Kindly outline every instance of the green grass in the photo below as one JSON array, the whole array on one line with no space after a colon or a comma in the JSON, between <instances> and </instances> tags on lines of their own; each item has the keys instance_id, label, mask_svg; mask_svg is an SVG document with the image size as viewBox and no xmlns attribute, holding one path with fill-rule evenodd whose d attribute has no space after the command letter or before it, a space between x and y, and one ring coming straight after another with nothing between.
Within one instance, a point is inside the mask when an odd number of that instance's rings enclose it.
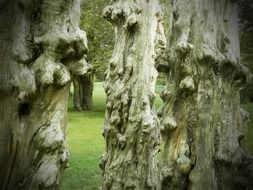
<instances>
[{"instance_id":1,"label":"green grass","mask_svg":"<svg viewBox=\"0 0 253 190\"><path fill-rule=\"evenodd\" d=\"M70 154L69 167L65 170L61 185L62 190L98 190L101 183L101 175L99 167L100 157L104 150L104 140L101 134L103 125L104 118L105 100L105 94L101 83L96 83L94 87L94 108L92 111L82 112L74 112L72 103L73 102L69 101L70 108L68 114L68 123L67 136Z\"/></svg>"},{"instance_id":2,"label":"green grass","mask_svg":"<svg viewBox=\"0 0 253 190\"><path fill-rule=\"evenodd\" d=\"M69 167L65 170L61 185L61 190L98 190L101 183L101 172L99 168L100 157L104 150L104 140L101 134L103 125L104 118L105 104L105 94L101 82L96 82L94 88L94 92L93 99L94 107L92 111L82 112L73 112L73 105L71 101L69 101L68 122L67 136L70 154ZM246 146L247 150L253 154L253 117L249 125L247 136ZM159 97L158 93L160 93L163 88L163 85L156 85L156 98L155 107L157 108L162 104L162 100ZM247 104L242 107L250 112L252 117L253 115L253 104Z\"/></svg>"}]
</instances>

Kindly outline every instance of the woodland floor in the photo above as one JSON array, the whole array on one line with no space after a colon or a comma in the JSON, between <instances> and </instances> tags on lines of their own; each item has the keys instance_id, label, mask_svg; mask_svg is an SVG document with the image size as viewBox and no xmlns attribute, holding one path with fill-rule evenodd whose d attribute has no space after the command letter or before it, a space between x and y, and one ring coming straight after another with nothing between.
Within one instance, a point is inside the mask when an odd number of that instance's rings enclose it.
<instances>
[{"instance_id":1,"label":"woodland floor","mask_svg":"<svg viewBox=\"0 0 253 190\"><path fill-rule=\"evenodd\" d=\"M68 122L68 126L67 133L68 137L68 142L70 153L69 167L65 170L61 185L61 190L98 190L101 183L101 172L99 168L100 157L103 153L105 144L102 135L102 130L104 118L105 106L105 94L101 82L96 82L94 88L94 92L93 99L94 107L92 111L80 112L74 112L73 107L72 101L69 101ZM246 104L242 106L251 113L251 121L249 125L247 136L246 147L253 155L253 104ZM157 108L163 103L157 94L156 102L155 103ZM161 85L157 85L156 89L157 93L161 91L162 87Z\"/></svg>"}]
</instances>

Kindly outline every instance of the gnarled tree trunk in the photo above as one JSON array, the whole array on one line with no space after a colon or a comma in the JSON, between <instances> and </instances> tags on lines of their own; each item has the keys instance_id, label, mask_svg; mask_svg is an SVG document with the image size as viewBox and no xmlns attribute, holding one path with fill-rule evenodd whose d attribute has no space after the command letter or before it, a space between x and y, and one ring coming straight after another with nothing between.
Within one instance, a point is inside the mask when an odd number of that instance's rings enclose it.
<instances>
[{"instance_id":1,"label":"gnarled tree trunk","mask_svg":"<svg viewBox=\"0 0 253 190\"><path fill-rule=\"evenodd\" d=\"M79 29L79 0L49 0L37 1L29 0L25 1L5 0L0 2L0 61L1 65L0 72L0 160L0 190L37 189L56 189L68 159L68 151L66 147L65 137L67 101L69 92L70 72L74 74L84 74L86 70L87 64L83 56L87 48L86 34Z\"/></svg>"},{"instance_id":2,"label":"gnarled tree trunk","mask_svg":"<svg viewBox=\"0 0 253 190\"><path fill-rule=\"evenodd\" d=\"M74 92L73 101L74 109L78 111L91 110L93 105L93 101L92 97L93 93L93 82L94 84L93 77L93 73L88 73L84 75L76 77L73 81L74 87Z\"/></svg>"},{"instance_id":3,"label":"gnarled tree trunk","mask_svg":"<svg viewBox=\"0 0 253 190\"><path fill-rule=\"evenodd\" d=\"M157 118L152 109L153 105L155 80L157 75L154 65L155 56L159 48L165 48L164 39L161 22L161 13L157 0L152 0L148 1L144 0L137 1L131 0L118 0L112 5L105 8L103 16L115 25L116 37L116 42L111 60L108 67L105 82L105 90L107 95L106 114L103 136L104 135L106 142L106 151L102 158L101 165L104 180L102 189L107 190L134 189L136 190L157 189L158 181L158 176L157 165L155 157L159 148L159 123Z\"/></svg>"},{"instance_id":4,"label":"gnarled tree trunk","mask_svg":"<svg viewBox=\"0 0 253 190\"><path fill-rule=\"evenodd\" d=\"M162 92L161 96L164 101L164 105L159 114L161 117L161 126L163 142L162 165L162 189L193 189L197 190L208 189L212 190L217 189L252 189L252 173L253 169L252 160L241 147L244 136L245 128L248 115L240 108L239 101L239 92L242 86L246 83L248 75L247 69L240 64L240 60L237 21L237 12L236 5L230 1L222 0L218 1L214 0L196 0L188 1L186 5L184 0L176 0L171 3L173 11L171 15L170 31L168 37L169 44L167 48L168 63L161 63L164 67L163 71L167 74L168 81L166 90Z\"/></svg>"}]
</instances>

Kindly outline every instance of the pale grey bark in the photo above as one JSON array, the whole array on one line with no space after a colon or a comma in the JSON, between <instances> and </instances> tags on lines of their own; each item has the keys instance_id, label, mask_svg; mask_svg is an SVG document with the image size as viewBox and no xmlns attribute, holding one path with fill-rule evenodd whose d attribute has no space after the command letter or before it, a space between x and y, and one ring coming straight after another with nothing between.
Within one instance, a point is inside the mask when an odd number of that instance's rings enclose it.
<instances>
[{"instance_id":1,"label":"pale grey bark","mask_svg":"<svg viewBox=\"0 0 253 190\"><path fill-rule=\"evenodd\" d=\"M115 25L116 42L111 60L109 64L104 85L107 96L105 124L103 134L106 141L106 151L102 157L101 166L103 173L103 184L102 189L109 190L133 189L138 190L157 189L158 185L158 173L157 164L155 158L159 149L159 122L152 109L153 105L155 80L157 75L154 65L154 61L161 48L165 48L165 41L161 21L162 17L159 5L157 0L152 0L148 1L144 0L137 1L131 0L120 0L105 8L104 17Z\"/></svg>"},{"instance_id":2,"label":"pale grey bark","mask_svg":"<svg viewBox=\"0 0 253 190\"><path fill-rule=\"evenodd\" d=\"M162 92L161 96L164 101L164 106L160 109L162 137L163 141L161 171L161 189L190 189L199 190L208 189L212 190L217 189L231 190L236 189L253 189L253 172L252 158L241 148L248 116L239 106L239 91L248 79L248 71L239 61L240 55L239 48L236 4L231 1L222 0L218 1L212 0L194 0L185 2L184 0L176 0L171 3L171 15L167 51L162 60L168 60L158 65L165 67L168 80L166 89Z\"/></svg>"},{"instance_id":3,"label":"pale grey bark","mask_svg":"<svg viewBox=\"0 0 253 190\"><path fill-rule=\"evenodd\" d=\"M39 1L29 0L25 1L7 0L3 0L0 4L0 62L1 66L0 71L0 132L0 190L14 190L22 189L26 190L47 189L56 189L68 159L68 152L65 139L67 101L69 91L70 73L80 75L85 73L87 69L87 64L83 54L87 51L87 43L85 33L79 29L79 0L47 0Z\"/></svg>"}]
</instances>

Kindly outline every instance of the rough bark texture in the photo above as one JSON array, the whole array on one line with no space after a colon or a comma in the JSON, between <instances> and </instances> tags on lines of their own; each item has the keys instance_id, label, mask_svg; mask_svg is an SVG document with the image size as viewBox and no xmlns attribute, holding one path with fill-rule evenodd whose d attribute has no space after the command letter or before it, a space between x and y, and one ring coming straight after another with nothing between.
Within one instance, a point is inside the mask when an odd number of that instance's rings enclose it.
<instances>
[{"instance_id":1,"label":"rough bark texture","mask_svg":"<svg viewBox=\"0 0 253 190\"><path fill-rule=\"evenodd\" d=\"M84 32L79 29L79 0L45 0L41 1L27 0L2 0L0 4L0 62L1 66L0 73L0 167L0 190L14 190L22 189L26 190L47 189L56 189L59 183L59 179L67 163L68 157L68 153L65 140L66 116L67 102L69 90L70 77L70 73L77 74L84 74L87 68L87 64L83 56L87 48L86 36Z\"/></svg>"},{"instance_id":2,"label":"rough bark texture","mask_svg":"<svg viewBox=\"0 0 253 190\"><path fill-rule=\"evenodd\" d=\"M153 105L155 80L157 75L154 65L154 60L160 49L165 48L165 42L161 22L161 13L157 0L152 0L148 1L144 0L137 1L131 0L118 0L112 5L105 8L103 16L115 25L116 37L116 42L111 60L109 64L104 85L107 96L106 115L103 135L106 141L106 151L102 158L101 165L104 180L102 189L107 190L133 189L140 190L157 189L158 181L158 176L157 165L155 158L160 145L159 136L159 122L152 109Z\"/></svg>"},{"instance_id":3,"label":"rough bark texture","mask_svg":"<svg viewBox=\"0 0 253 190\"><path fill-rule=\"evenodd\" d=\"M84 74L86 75L76 77L73 81L74 87L74 92L73 101L74 109L78 111L92 110L93 101L92 97L93 93L93 73L87 73L89 74Z\"/></svg>"},{"instance_id":4,"label":"rough bark texture","mask_svg":"<svg viewBox=\"0 0 253 190\"><path fill-rule=\"evenodd\" d=\"M174 0L171 4L170 31L168 35L168 43L166 57L162 59L169 61L162 63L157 67L162 67L168 78L167 88L161 94L164 104L157 114L161 117L161 128L163 141L161 171L162 189L192 189L199 190L208 189L212 190L217 189L231 190L236 189L252 189L253 176L253 167L252 160L242 148L242 143L248 116L246 112L239 107L239 91L248 79L248 70L238 62L240 57L237 22L237 7L231 1L223 0L189 0L186 5L184 0Z\"/></svg>"}]
</instances>

